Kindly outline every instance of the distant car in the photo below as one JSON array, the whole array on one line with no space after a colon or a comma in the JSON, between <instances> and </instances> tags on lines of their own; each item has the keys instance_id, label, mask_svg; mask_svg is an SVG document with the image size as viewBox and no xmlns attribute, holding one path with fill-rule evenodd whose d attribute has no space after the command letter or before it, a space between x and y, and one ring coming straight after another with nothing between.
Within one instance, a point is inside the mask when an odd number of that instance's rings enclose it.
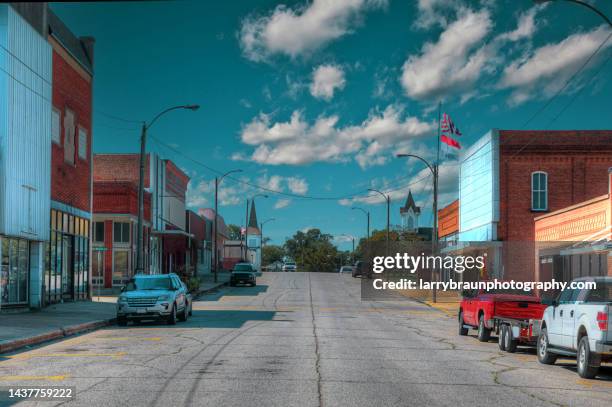
<instances>
[{"instance_id":1,"label":"distant car","mask_svg":"<svg viewBox=\"0 0 612 407\"><path fill-rule=\"evenodd\" d=\"M282 271L285 272L294 272L297 270L297 266L295 262L285 262L283 266L282 267Z\"/></svg>"},{"instance_id":2,"label":"distant car","mask_svg":"<svg viewBox=\"0 0 612 407\"><path fill-rule=\"evenodd\" d=\"M247 284L251 286L256 286L256 273L253 267L250 263L237 263L234 267L231 273L230 280L230 286L235 286L239 284Z\"/></svg>"},{"instance_id":3,"label":"distant car","mask_svg":"<svg viewBox=\"0 0 612 407\"><path fill-rule=\"evenodd\" d=\"M176 324L177 318L182 321L186 321L191 312L191 296L184 285L175 273L159 275L137 275L130 279L122 289L122 294L118 297L116 314L118 326L126 326L128 321L156 320L164 320L170 325Z\"/></svg>"},{"instance_id":4,"label":"distant car","mask_svg":"<svg viewBox=\"0 0 612 407\"><path fill-rule=\"evenodd\" d=\"M368 268L367 265L368 264L363 261L357 261L354 266L352 272L352 277L361 277L370 278L371 276L371 272Z\"/></svg>"},{"instance_id":5,"label":"distant car","mask_svg":"<svg viewBox=\"0 0 612 407\"><path fill-rule=\"evenodd\" d=\"M352 273L354 268L353 266L342 266L339 271L340 274L348 273Z\"/></svg>"}]
</instances>

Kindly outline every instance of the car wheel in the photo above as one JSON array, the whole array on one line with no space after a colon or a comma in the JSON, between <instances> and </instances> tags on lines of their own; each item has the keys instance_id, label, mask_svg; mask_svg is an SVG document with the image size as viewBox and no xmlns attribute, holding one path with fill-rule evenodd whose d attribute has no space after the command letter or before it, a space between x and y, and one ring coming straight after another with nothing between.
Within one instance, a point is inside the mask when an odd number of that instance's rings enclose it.
<instances>
[{"instance_id":1,"label":"car wheel","mask_svg":"<svg viewBox=\"0 0 612 407\"><path fill-rule=\"evenodd\" d=\"M458 326L458 334L461 336L466 336L468 333L469 329L465 327L464 326L463 312L461 310L458 317L459 328Z\"/></svg>"},{"instance_id":2,"label":"car wheel","mask_svg":"<svg viewBox=\"0 0 612 407\"><path fill-rule=\"evenodd\" d=\"M507 335L506 326L507 325L502 325L500 328L498 338L498 346L501 351L505 351L506 349L506 341L505 336Z\"/></svg>"},{"instance_id":3,"label":"car wheel","mask_svg":"<svg viewBox=\"0 0 612 407\"><path fill-rule=\"evenodd\" d=\"M504 342L504 347L506 351L510 353L514 353L516 351L517 345L517 340L513 338L512 330L510 326L506 325L505 327Z\"/></svg>"},{"instance_id":4,"label":"car wheel","mask_svg":"<svg viewBox=\"0 0 612 407\"><path fill-rule=\"evenodd\" d=\"M123 317L118 317L116 318L118 326L127 326L127 318Z\"/></svg>"},{"instance_id":5,"label":"car wheel","mask_svg":"<svg viewBox=\"0 0 612 407\"><path fill-rule=\"evenodd\" d=\"M589 341L587 335L581 338L578 348L577 361L577 369L579 376L583 378L590 379L594 378L597 374L599 369L600 362L594 356L590 351Z\"/></svg>"},{"instance_id":6,"label":"car wheel","mask_svg":"<svg viewBox=\"0 0 612 407\"><path fill-rule=\"evenodd\" d=\"M549 351L549 344L547 334L547 329L543 328L540 333L537 344L537 353L538 361L543 364L551 365L555 363L557 359L557 356Z\"/></svg>"},{"instance_id":7,"label":"car wheel","mask_svg":"<svg viewBox=\"0 0 612 407\"><path fill-rule=\"evenodd\" d=\"M478 332L478 340L481 342L488 342L490 338L490 331L485 325L484 315L481 315L479 319Z\"/></svg>"},{"instance_id":8,"label":"car wheel","mask_svg":"<svg viewBox=\"0 0 612 407\"><path fill-rule=\"evenodd\" d=\"M182 322L188 321L187 320L187 312L188 314L187 308L187 304L186 304L183 309L178 315L178 319Z\"/></svg>"},{"instance_id":9,"label":"car wheel","mask_svg":"<svg viewBox=\"0 0 612 407\"><path fill-rule=\"evenodd\" d=\"M168 315L167 323L170 325L175 325L177 321L176 304L173 304L171 312L169 316Z\"/></svg>"}]
</instances>

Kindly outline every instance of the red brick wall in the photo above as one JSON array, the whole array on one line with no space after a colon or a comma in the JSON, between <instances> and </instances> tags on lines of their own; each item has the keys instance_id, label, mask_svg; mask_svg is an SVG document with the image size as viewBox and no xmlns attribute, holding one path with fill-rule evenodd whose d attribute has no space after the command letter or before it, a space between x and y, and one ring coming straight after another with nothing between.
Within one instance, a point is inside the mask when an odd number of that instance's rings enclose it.
<instances>
[{"instance_id":1,"label":"red brick wall","mask_svg":"<svg viewBox=\"0 0 612 407\"><path fill-rule=\"evenodd\" d=\"M135 184L127 182L106 182L98 181L94 183L94 198L93 209L94 213L115 214L131 214L138 217L138 192ZM151 221L151 195L145 192L144 203L144 217L146 221Z\"/></svg>"},{"instance_id":2,"label":"red brick wall","mask_svg":"<svg viewBox=\"0 0 612 407\"><path fill-rule=\"evenodd\" d=\"M451 203L438 211L438 234L439 238L441 238L458 232L459 228L459 200L456 200Z\"/></svg>"},{"instance_id":3,"label":"red brick wall","mask_svg":"<svg viewBox=\"0 0 612 407\"><path fill-rule=\"evenodd\" d=\"M169 195L179 198L183 201L185 201L185 197L189 180L189 177L172 162L168 160L165 161L166 169L166 190L165 192Z\"/></svg>"},{"instance_id":4,"label":"red brick wall","mask_svg":"<svg viewBox=\"0 0 612 407\"><path fill-rule=\"evenodd\" d=\"M138 185L139 179L139 154L94 154L94 181L128 181ZM149 188L150 176L149 165L151 156L147 153L145 164L145 181L144 179L145 188Z\"/></svg>"},{"instance_id":5,"label":"red brick wall","mask_svg":"<svg viewBox=\"0 0 612 407\"><path fill-rule=\"evenodd\" d=\"M104 253L104 285L107 289L112 287L113 252L112 250L113 246L113 224L112 220L107 220L104 222L105 228L104 241L104 245L107 250Z\"/></svg>"},{"instance_id":6,"label":"red brick wall","mask_svg":"<svg viewBox=\"0 0 612 407\"><path fill-rule=\"evenodd\" d=\"M531 211L531 174L535 171L545 171L548 175L548 213L608 193L608 169L612 164L612 131L500 131L500 219L498 227L498 240L532 242L535 238L535 223L534 218L544 213ZM534 277L535 257L529 254L530 249L514 245L503 255L507 259L512 259L512 264L506 263L506 277L530 280Z\"/></svg>"},{"instance_id":7,"label":"red brick wall","mask_svg":"<svg viewBox=\"0 0 612 407\"><path fill-rule=\"evenodd\" d=\"M60 111L60 145L52 142L51 193L52 199L89 212L90 208L90 193L91 165L90 154L92 143L91 115L92 111L92 89L91 82L86 79L67 61L54 49L52 57L52 77L53 81L52 100L53 106ZM67 108L75 113L75 159L74 165L64 161L64 126L63 119ZM82 160L78 155L79 148L78 131L79 126L87 130L87 160Z\"/></svg>"}]
</instances>

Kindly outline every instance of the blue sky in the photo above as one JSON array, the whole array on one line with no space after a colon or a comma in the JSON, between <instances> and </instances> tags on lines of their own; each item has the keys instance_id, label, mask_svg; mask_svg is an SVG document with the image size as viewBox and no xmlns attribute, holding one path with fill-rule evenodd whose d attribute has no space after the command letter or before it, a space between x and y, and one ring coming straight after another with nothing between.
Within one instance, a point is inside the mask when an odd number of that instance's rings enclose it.
<instances>
[{"instance_id":1,"label":"blue sky","mask_svg":"<svg viewBox=\"0 0 612 407\"><path fill-rule=\"evenodd\" d=\"M516 129L609 129L612 63L606 64L611 52L612 40L606 42L596 56L544 111L538 112L611 33L598 16L578 6L561 2L536 7L532 1L375 0L251 1L199 1L55 4L51 6L76 34L96 37L94 97L94 152L138 152L138 120L148 120L159 111L175 104L198 103L203 107L197 112L178 111L166 116L152 127L148 149L174 161L192 177L188 200L193 209L213 206L212 173L201 164L223 171L241 168L241 180L288 194L327 198L315 200L269 193L268 199L257 198L258 219L276 218L265 226L265 234L279 245L296 231L316 226L330 234L365 235L365 215L349 208L356 204L372 212L372 229L384 229L386 210L380 199L365 192L372 186L392 193L392 224L400 224L399 211L409 187L422 207L421 226L431 224L431 179L419 162L393 159L396 152L410 152L434 158L438 101L464 134L459 141L467 147L491 128ZM226 178L221 189L221 213L228 223L244 224L245 198L263 192ZM441 161L441 201L446 204L456 197L457 165L451 158ZM591 1L608 15L612 15L612 2ZM345 249L350 245L339 237L338 244Z\"/></svg>"}]
</instances>

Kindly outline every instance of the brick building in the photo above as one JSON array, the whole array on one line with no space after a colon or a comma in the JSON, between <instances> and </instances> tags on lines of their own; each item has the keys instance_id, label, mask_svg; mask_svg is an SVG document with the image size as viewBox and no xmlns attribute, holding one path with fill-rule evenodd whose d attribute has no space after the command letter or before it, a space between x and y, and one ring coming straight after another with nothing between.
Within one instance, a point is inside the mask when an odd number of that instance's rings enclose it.
<instances>
[{"instance_id":1,"label":"brick building","mask_svg":"<svg viewBox=\"0 0 612 407\"><path fill-rule=\"evenodd\" d=\"M92 99L93 77L93 50L94 40L90 37L76 37L54 13L48 10L48 18L49 30L48 41L52 49L52 72L51 145L51 228L49 242L46 246L46 264L43 284L45 288L44 299L46 303L88 298L90 293L90 226L92 207Z\"/></svg>"},{"instance_id":2,"label":"brick building","mask_svg":"<svg viewBox=\"0 0 612 407\"><path fill-rule=\"evenodd\" d=\"M500 261L488 272L488 276L509 279L532 280L537 277L535 271L535 218L543 214L561 209L606 194L608 189L607 169L612 163L612 131L607 130L559 131L536 131L492 130L464 152L461 159L459 194L459 240L463 242L489 242L498 248Z\"/></svg>"},{"instance_id":3,"label":"brick building","mask_svg":"<svg viewBox=\"0 0 612 407\"><path fill-rule=\"evenodd\" d=\"M586 276L612 276L612 167L608 171L609 186L608 193L543 215L536 218L534 228L537 244L536 249L537 275L540 280L549 280L553 278L558 281L570 281L575 278Z\"/></svg>"},{"instance_id":4,"label":"brick building","mask_svg":"<svg viewBox=\"0 0 612 407\"><path fill-rule=\"evenodd\" d=\"M92 261L92 283L95 289L103 288L108 289L121 287L135 272L136 259L138 208L138 189L136 183L128 181L95 181L93 187L94 192L93 201L93 217L92 238L93 242ZM144 222L145 264L149 258L151 222L151 197L150 193L145 193L144 202Z\"/></svg>"},{"instance_id":5,"label":"brick building","mask_svg":"<svg viewBox=\"0 0 612 407\"><path fill-rule=\"evenodd\" d=\"M190 236L186 229L186 194L189 177L170 160L160 159L156 154L147 154L145 165L145 176L144 183L145 191L151 194L151 235L148 242L150 251L146 271L154 274L174 272L178 271L185 266L187 253L187 240ZM139 173L139 154L94 154L94 181L126 181L138 185Z\"/></svg>"},{"instance_id":6,"label":"brick building","mask_svg":"<svg viewBox=\"0 0 612 407\"><path fill-rule=\"evenodd\" d=\"M459 231L459 200L457 199L438 211L438 239L445 241L451 241L456 239Z\"/></svg>"},{"instance_id":7,"label":"brick building","mask_svg":"<svg viewBox=\"0 0 612 407\"><path fill-rule=\"evenodd\" d=\"M187 238L187 252L186 263L187 269L191 270L195 275L199 275L210 272L211 268L211 250L210 233L212 230L210 227L210 221L190 210L186 210L186 231L191 236Z\"/></svg>"}]
</instances>

